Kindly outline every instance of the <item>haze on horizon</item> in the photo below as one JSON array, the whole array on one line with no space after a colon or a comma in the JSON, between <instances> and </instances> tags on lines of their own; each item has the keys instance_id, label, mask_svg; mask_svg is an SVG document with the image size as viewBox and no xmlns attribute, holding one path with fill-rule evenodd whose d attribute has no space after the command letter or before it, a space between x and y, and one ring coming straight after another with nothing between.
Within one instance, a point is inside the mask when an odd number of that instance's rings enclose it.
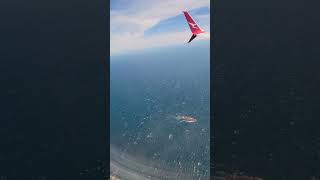
<instances>
[{"instance_id":1,"label":"haze on horizon","mask_svg":"<svg viewBox=\"0 0 320 180\"><path fill-rule=\"evenodd\" d=\"M133 1L123 0L112 0L111 3L110 24L111 28L110 35L110 47L111 56L125 54L126 52L143 51L144 49L163 48L175 45L184 45L189 40L191 33L189 28L182 13L183 10L188 10L190 13L199 24L207 33L197 39L197 41L210 41L210 1L206 0L186 0L182 4L180 0L170 0L156 1L138 0Z\"/></svg>"}]
</instances>

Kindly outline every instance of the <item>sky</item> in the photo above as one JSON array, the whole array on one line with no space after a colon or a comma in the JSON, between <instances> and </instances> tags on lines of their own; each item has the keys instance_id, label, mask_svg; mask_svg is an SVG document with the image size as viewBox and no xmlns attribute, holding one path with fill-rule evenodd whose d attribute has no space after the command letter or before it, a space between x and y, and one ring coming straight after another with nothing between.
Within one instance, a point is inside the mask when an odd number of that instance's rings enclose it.
<instances>
[{"instance_id":1,"label":"sky","mask_svg":"<svg viewBox=\"0 0 320 180\"><path fill-rule=\"evenodd\" d=\"M117 55L131 51L140 51L146 49L153 49L159 47L169 47L173 45L185 44L190 38L192 34L181 11L188 10L195 20L206 33L198 37L193 41L208 41L210 38L210 0L128 0L111 0L110 25L111 25L110 38L110 49L111 55Z\"/></svg>"}]
</instances>

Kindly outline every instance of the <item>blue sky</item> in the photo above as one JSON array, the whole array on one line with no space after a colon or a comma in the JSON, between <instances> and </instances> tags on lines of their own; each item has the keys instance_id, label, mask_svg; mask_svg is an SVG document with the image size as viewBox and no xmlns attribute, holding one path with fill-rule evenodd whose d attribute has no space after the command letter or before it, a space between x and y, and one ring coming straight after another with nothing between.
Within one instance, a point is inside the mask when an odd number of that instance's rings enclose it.
<instances>
[{"instance_id":1,"label":"blue sky","mask_svg":"<svg viewBox=\"0 0 320 180\"><path fill-rule=\"evenodd\" d=\"M128 51L131 51L147 49L159 47L165 47L175 45L184 44L189 40L191 33L182 13L183 10L188 10L190 13L198 23L207 33L196 39L194 41L210 40L210 0L129 0L111 0L111 30L110 35L111 43L111 55L124 53Z\"/></svg>"}]
</instances>

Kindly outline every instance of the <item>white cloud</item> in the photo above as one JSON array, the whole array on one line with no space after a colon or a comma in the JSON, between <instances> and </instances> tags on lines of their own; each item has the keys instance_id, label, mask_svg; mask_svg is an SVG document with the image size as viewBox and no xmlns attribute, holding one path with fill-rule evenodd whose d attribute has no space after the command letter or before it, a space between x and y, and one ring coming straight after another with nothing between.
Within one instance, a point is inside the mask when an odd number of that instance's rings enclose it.
<instances>
[{"instance_id":1,"label":"white cloud","mask_svg":"<svg viewBox=\"0 0 320 180\"><path fill-rule=\"evenodd\" d=\"M159 23L159 22L181 14L183 10L189 10L204 7L210 7L210 0L160 0L156 1L144 0L135 0L127 9L111 10L111 35L110 33L111 41L111 54L120 53L127 50L136 50L140 49L184 43L189 39L190 31L174 32L152 36L147 37L143 36L145 31ZM201 15L196 18L207 23L207 24L200 23L206 31L209 27L209 15ZM199 39L210 39L209 32L208 33L198 38Z\"/></svg>"}]
</instances>

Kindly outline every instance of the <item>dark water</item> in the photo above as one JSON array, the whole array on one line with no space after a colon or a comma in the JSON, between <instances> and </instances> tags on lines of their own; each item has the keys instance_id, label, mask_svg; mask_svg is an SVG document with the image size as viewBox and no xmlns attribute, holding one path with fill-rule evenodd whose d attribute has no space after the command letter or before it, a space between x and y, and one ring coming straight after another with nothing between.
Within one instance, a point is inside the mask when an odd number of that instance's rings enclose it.
<instances>
[{"instance_id":1,"label":"dark water","mask_svg":"<svg viewBox=\"0 0 320 180\"><path fill-rule=\"evenodd\" d=\"M209 146L210 142L209 137L210 132L209 125L210 118L209 115L210 108L209 104L209 87L210 83L209 74L209 43L200 44L192 51L188 52L189 46L163 50L156 52L151 52L129 56L111 58L111 124L111 131L110 135L111 139L111 146L121 153L133 156L136 158L134 162L148 164L155 168L163 170L163 172L156 174L163 179L194 179L192 178L208 179L209 175ZM191 116L197 119L198 123L189 123L181 122L176 119L176 115L186 115Z\"/></svg>"}]
</instances>

